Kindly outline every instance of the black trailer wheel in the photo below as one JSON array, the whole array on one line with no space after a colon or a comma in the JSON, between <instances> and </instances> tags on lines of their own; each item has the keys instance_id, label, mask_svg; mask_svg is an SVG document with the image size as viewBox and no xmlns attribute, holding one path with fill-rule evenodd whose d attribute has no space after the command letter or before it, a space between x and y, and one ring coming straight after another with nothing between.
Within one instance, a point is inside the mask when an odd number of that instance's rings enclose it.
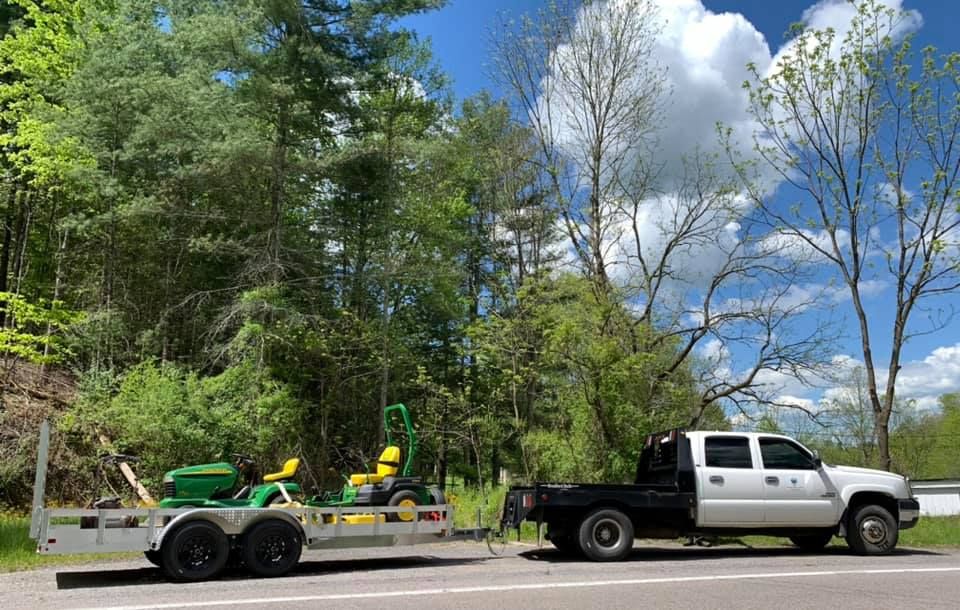
<instances>
[{"instance_id":1,"label":"black trailer wheel","mask_svg":"<svg viewBox=\"0 0 960 610\"><path fill-rule=\"evenodd\" d=\"M391 496L388 502L388 506L395 507L406 507L413 508L422 504L420 496L415 491L408 489L398 491ZM416 513L412 511L403 512L403 511L386 514L386 520L391 522L404 521L414 521Z\"/></svg>"},{"instance_id":2,"label":"black trailer wheel","mask_svg":"<svg viewBox=\"0 0 960 610\"><path fill-rule=\"evenodd\" d=\"M182 582L197 581L209 579L220 573L226 564L229 554L229 541L223 531L217 526L206 521L192 521L179 526L162 544L161 553L163 569L169 578Z\"/></svg>"},{"instance_id":3,"label":"black trailer wheel","mask_svg":"<svg viewBox=\"0 0 960 610\"><path fill-rule=\"evenodd\" d=\"M302 550L303 542L299 530L288 522L277 519L271 519L257 524L250 528L243 538L241 551L244 563L249 571L260 577L273 577L285 575L298 563Z\"/></svg>"},{"instance_id":4,"label":"black trailer wheel","mask_svg":"<svg viewBox=\"0 0 960 610\"><path fill-rule=\"evenodd\" d=\"M619 510L611 509L600 509L588 515L580 525L578 539L580 548L586 557L594 561L618 561L627 557L631 550L633 544L634 530L630 519Z\"/></svg>"},{"instance_id":5,"label":"black trailer wheel","mask_svg":"<svg viewBox=\"0 0 960 610\"><path fill-rule=\"evenodd\" d=\"M865 505L856 509L848 523L846 539L849 547L856 553L862 555L880 555L889 553L894 549L898 541L899 532L897 523L889 511L880 505Z\"/></svg>"},{"instance_id":6,"label":"black trailer wheel","mask_svg":"<svg viewBox=\"0 0 960 610\"><path fill-rule=\"evenodd\" d=\"M792 536L788 539L796 546L805 551L817 551L823 549L832 539L834 535L833 530L825 532Z\"/></svg>"}]
</instances>

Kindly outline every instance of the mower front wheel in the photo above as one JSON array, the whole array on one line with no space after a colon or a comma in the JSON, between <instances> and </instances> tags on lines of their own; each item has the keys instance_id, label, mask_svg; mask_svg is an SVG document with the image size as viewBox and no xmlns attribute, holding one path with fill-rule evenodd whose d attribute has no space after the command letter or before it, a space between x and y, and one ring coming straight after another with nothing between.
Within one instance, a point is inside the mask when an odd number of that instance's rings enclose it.
<instances>
[{"instance_id":1,"label":"mower front wheel","mask_svg":"<svg viewBox=\"0 0 960 610\"><path fill-rule=\"evenodd\" d=\"M412 508L422 504L420 496L416 492L407 489L398 491L391 496L388 502L388 506L395 507ZM397 511L399 512L385 514L387 521L394 522L402 521L406 522L413 521L416 517L417 512L411 511Z\"/></svg>"}]
</instances>

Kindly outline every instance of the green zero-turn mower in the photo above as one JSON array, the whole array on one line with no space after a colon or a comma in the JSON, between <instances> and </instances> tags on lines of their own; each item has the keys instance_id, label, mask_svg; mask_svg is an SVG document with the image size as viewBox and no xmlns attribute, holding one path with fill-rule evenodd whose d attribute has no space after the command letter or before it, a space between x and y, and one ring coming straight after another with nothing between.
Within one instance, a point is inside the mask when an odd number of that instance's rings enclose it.
<instances>
[{"instance_id":1,"label":"green zero-turn mower","mask_svg":"<svg viewBox=\"0 0 960 610\"><path fill-rule=\"evenodd\" d=\"M263 484L254 484L256 465L253 459L241 454L231 454L235 459L234 463L223 462L191 466L166 472L163 479L164 496L159 504L160 508L238 508L260 508L276 504L284 504L303 494L300 485L292 480L299 468L300 458L293 458L286 461L281 471L263 476Z\"/></svg>"},{"instance_id":2,"label":"green zero-turn mower","mask_svg":"<svg viewBox=\"0 0 960 610\"><path fill-rule=\"evenodd\" d=\"M422 477L412 475L412 469L417 450L417 438L407 407L398 403L384 408L384 427L387 445L378 458L374 472L358 473L346 477L346 483L341 490L312 497L307 500L306 505L318 507L353 506L386 506L409 507L432 504L441 505L445 503L444 495L438 487L424 485ZM403 424L407 441L405 455L395 443L392 427L398 417ZM386 519L409 521L414 519L415 514L411 511L387 514Z\"/></svg>"}]
</instances>

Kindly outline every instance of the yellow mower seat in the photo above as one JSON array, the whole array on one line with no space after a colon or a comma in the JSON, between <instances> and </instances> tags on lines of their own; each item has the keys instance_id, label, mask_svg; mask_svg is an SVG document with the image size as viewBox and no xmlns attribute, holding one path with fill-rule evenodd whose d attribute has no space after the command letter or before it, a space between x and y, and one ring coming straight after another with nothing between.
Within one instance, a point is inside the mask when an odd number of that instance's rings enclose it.
<instances>
[{"instance_id":1,"label":"yellow mower seat","mask_svg":"<svg viewBox=\"0 0 960 610\"><path fill-rule=\"evenodd\" d=\"M360 473L351 475L350 480L350 484L354 486L359 486L365 484L377 484L382 482L385 477L396 475L399 469L401 452L398 446L389 446L384 449L379 458L377 464L377 469L375 474Z\"/></svg>"},{"instance_id":2,"label":"yellow mower seat","mask_svg":"<svg viewBox=\"0 0 960 610\"><path fill-rule=\"evenodd\" d=\"M268 474L263 477L263 481L267 483L287 480L294 477L299 467L300 462L300 458L291 458L286 461L281 471L276 473Z\"/></svg>"}]
</instances>

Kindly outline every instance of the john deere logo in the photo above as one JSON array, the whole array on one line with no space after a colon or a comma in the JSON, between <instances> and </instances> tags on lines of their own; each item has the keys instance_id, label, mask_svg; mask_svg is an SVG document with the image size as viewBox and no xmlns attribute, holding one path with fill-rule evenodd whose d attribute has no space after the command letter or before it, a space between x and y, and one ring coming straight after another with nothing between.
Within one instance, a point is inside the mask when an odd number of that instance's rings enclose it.
<instances>
[{"instance_id":1,"label":"john deere logo","mask_svg":"<svg viewBox=\"0 0 960 610\"><path fill-rule=\"evenodd\" d=\"M792 484L797 484L798 482L798 478L794 477L793 476L790 480Z\"/></svg>"}]
</instances>

